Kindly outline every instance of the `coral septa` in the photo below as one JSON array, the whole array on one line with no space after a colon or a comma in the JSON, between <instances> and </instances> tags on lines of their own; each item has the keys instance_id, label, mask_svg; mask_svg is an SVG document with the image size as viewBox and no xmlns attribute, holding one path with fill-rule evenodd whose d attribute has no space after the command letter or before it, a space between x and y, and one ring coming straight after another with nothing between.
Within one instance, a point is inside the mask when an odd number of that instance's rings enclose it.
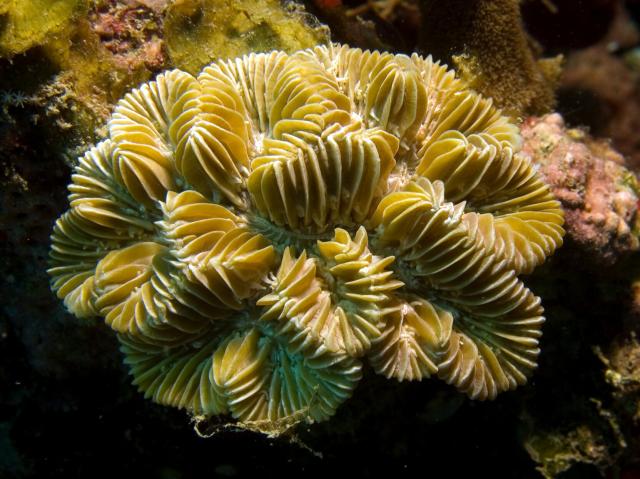
<instances>
[{"instance_id":1,"label":"coral septa","mask_svg":"<svg viewBox=\"0 0 640 479\"><path fill-rule=\"evenodd\" d=\"M278 340L262 336L258 329L254 329L232 336L219 347L213 357L212 379L218 392L225 397L232 416L244 422L278 422L290 417L296 420L321 421L333 415L337 407L350 396L361 376L360 364L356 360L345 358L327 363L314 361L281 345Z\"/></svg>"},{"instance_id":2,"label":"coral septa","mask_svg":"<svg viewBox=\"0 0 640 479\"><path fill-rule=\"evenodd\" d=\"M282 432L281 426L327 419L352 392L361 377L361 358L367 358L376 372L401 381L437 376L474 399L488 399L524 383L535 368L544 316L540 301L517 276L532 271L562 244L564 217L559 205L520 148L519 128L486 98L481 97L451 71L431 59L329 45L293 53L274 52L216 61L195 76L176 70L166 72L122 98L108 124L110 138L88 151L75 169L69 189L70 209L54 224L49 269L52 287L78 317L101 316L117 332L137 387L155 401L207 416L227 413L250 428Z\"/></svg>"}]
</instances>

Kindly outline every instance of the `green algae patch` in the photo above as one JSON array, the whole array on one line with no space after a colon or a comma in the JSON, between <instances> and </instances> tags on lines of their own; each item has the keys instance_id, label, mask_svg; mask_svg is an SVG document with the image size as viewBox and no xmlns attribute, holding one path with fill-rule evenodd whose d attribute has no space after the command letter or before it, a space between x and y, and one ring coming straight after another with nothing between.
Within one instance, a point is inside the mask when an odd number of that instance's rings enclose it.
<instances>
[{"instance_id":1,"label":"green algae patch","mask_svg":"<svg viewBox=\"0 0 640 479\"><path fill-rule=\"evenodd\" d=\"M73 20L76 16L86 11L89 3L85 0L8 0L5 4L0 7L0 57L10 57L24 52L30 48L45 43L49 36L62 32Z\"/></svg>"},{"instance_id":2,"label":"green algae patch","mask_svg":"<svg viewBox=\"0 0 640 479\"><path fill-rule=\"evenodd\" d=\"M277 49L289 52L311 47L320 43L329 43L327 30L313 24L311 16L292 6L284 5L278 0L267 0L259 3L254 0L178 0L167 8L165 19L165 40L171 61L174 66L195 74L205 65L216 59L236 57L253 52L259 52Z\"/></svg>"}]
</instances>

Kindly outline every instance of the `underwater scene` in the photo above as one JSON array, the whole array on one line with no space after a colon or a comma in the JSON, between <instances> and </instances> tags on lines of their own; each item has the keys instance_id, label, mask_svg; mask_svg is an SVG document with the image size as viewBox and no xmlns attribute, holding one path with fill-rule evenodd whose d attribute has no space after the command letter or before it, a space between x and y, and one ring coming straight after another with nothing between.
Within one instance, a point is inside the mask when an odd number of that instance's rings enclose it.
<instances>
[{"instance_id":1,"label":"underwater scene","mask_svg":"<svg viewBox=\"0 0 640 479\"><path fill-rule=\"evenodd\" d=\"M0 265L0 478L142 478L179 479L210 477L444 477L640 479L640 0L0 0Z\"/></svg>"}]
</instances>

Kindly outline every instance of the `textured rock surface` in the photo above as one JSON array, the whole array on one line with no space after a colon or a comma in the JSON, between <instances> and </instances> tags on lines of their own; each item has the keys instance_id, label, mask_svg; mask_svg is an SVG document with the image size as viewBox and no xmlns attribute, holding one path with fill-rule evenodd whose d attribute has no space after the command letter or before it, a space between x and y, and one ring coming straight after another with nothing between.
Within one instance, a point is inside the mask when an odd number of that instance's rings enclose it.
<instances>
[{"instance_id":1,"label":"textured rock surface","mask_svg":"<svg viewBox=\"0 0 640 479\"><path fill-rule=\"evenodd\" d=\"M639 248L638 185L634 174L624 166L624 158L605 141L592 140L583 130L568 129L560 115L554 114L543 117L529 119L523 124L524 151L530 154L535 162L540 165L540 171L556 196L561 201L566 214L566 224L568 235L577 247L574 251L581 261L587 261L596 267L611 266Z\"/></svg>"}]
</instances>

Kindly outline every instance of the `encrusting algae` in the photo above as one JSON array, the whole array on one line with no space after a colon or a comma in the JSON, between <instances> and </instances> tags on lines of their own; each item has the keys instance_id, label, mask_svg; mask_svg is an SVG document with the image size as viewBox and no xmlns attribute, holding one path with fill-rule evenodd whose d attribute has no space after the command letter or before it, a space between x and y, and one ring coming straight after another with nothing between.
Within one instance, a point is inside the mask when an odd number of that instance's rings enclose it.
<instances>
[{"instance_id":1,"label":"encrusting algae","mask_svg":"<svg viewBox=\"0 0 640 479\"><path fill-rule=\"evenodd\" d=\"M518 154L521 144L518 128L487 99L478 95L444 66L414 54L410 57L333 45L290 53L275 51L213 62L196 76L174 69L126 95L118 104L108 126L110 137L86 153L76 168L69 189L70 209L57 221L52 235L51 266L52 288L77 317L101 316L117 334L136 386L154 401L206 416L228 414L245 426L278 431L278 424L327 420L358 385L365 360L379 374L402 381L437 376L474 399L491 399L524 383L535 367L544 313L539 299L527 289L517 275L531 272L563 243L563 215L559 205L525 156Z\"/></svg>"},{"instance_id":2,"label":"encrusting algae","mask_svg":"<svg viewBox=\"0 0 640 479\"><path fill-rule=\"evenodd\" d=\"M258 2L254 0L213 1L191 0L179 0L170 4L165 12L164 31L168 52L174 66L195 75L214 58L228 58L240 56L255 51L282 50L290 52L321 43L329 43L328 29L322 27L299 7L282 5L281 0L266 0Z\"/></svg>"},{"instance_id":3,"label":"encrusting algae","mask_svg":"<svg viewBox=\"0 0 640 479\"><path fill-rule=\"evenodd\" d=\"M126 2L105 0L1 0L0 5L0 108L2 97L15 91L24 91L40 118L38 126L50 138L59 138L61 154L73 157L105 135L104 126L116 101L133 87L149 80L170 65L192 73L197 72L215 59L235 57L255 51L286 49L297 50L329 42L328 32L300 7L293 7L276 0L260 1L178 0L130 0ZM50 93L64 91L64 109L54 104L58 100ZM70 128L58 128L61 123Z\"/></svg>"},{"instance_id":4,"label":"encrusting algae","mask_svg":"<svg viewBox=\"0 0 640 479\"><path fill-rule=\"evenodd\" d=\"M7 57L22 53L31 48L39 45L52 36L62 32L74 18L86 11L88 4L86 0L4 0L0 6L0 58Z\"/></svg>"}]
</instances>

